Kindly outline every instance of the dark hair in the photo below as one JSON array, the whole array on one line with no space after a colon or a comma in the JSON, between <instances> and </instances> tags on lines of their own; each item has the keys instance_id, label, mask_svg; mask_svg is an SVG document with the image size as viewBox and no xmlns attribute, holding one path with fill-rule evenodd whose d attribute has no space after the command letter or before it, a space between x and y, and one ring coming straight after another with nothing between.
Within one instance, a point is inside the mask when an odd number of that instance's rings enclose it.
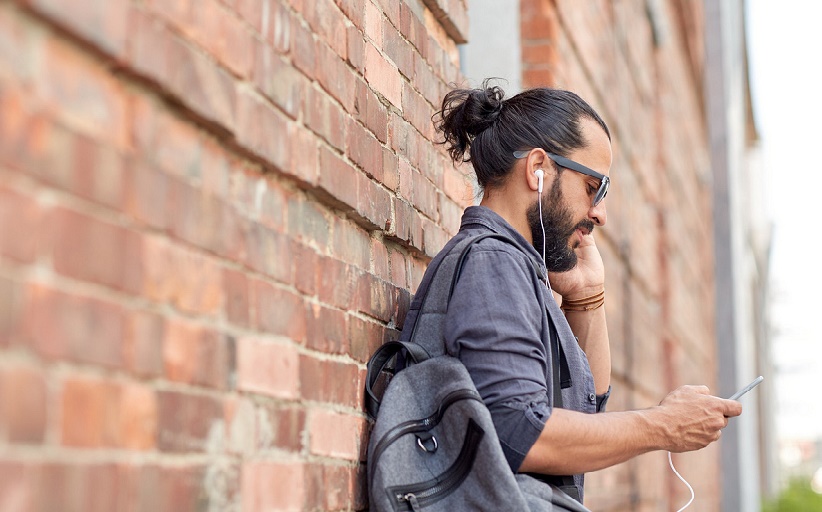
<instances>
[{"instance_id":1,"label":"dark hair","mask_svg":"<svg viewBox=\"0 0 822 512\"><path fill-rule=\"evenodd\" d=\"M581 131L579 121L583 117L596 121L610 138L610 132L596 111L576 94L568 91L548 88L537 88L526 90L506 100L501 87L489 85L489 80L485 80L479 89L455 89L444 96L441 110L434 115L435 128L442 133L452 160L456 162L472 162L480 186L484 188L501 184L514 164L513 152L538 147L555 154L566 157L571 151L588 145Z\"/></svg>"}]
</instances>

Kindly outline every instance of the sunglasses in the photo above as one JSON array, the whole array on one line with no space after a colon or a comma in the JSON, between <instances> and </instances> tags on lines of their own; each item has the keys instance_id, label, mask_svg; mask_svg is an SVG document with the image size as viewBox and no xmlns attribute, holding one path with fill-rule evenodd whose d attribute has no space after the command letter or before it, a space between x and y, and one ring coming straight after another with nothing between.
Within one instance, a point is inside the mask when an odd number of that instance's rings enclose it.
<instances>
[{"instance_id":1,"label":"sunglasses","mask_svg":"<svg viewBox=\"0 0 822 512\"><path fill-rule=\"evenodd\" d=\"M561 156L546 152L547 156L559 166L582 174L596 178L600 181L600 185L593 199L592 206L598 205L605 197L608 191L610 185L610 181L609 177L601 174L583 165ZM530 150L524 150L522 151L516 151L512 154L518 159L524 158L529 154Z\"/></svg>"}]
</instances>

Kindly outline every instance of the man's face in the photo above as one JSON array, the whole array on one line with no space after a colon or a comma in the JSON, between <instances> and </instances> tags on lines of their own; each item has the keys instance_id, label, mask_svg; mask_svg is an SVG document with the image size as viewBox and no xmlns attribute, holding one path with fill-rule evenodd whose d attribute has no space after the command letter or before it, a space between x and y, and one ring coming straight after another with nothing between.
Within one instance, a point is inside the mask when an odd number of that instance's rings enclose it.
<instances>
[{"instance_id":1,"label":"man's face","mask_svg":"<svg viewBox=\"0 0 822 512\"><path fill-rule=\"evenodd\" d=\"M527 215L535 249L541 254L543 250L543 225L545 234L545 260L548 271L553 272L562 272L570 270L577 265L577 257L574 250L580 243L577 234L577 228L589 234L594 229L594 223L587 218L575 219L571 210L568 206L562 193L561 180L557 179L553 183L549 193L542 196L542 222L540 224L539 205L536 201L528 208Z\"/></svg>"}]
</instances>

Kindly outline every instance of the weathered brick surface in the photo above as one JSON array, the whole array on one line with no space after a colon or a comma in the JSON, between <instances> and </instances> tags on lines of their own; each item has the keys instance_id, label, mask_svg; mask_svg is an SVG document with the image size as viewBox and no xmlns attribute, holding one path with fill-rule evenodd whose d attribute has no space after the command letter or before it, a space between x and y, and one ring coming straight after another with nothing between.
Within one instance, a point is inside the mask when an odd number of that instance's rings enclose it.
<instances>
[{"instance_id":1,"label":"weathered brick surface","mask_svg":"<svg viewBox=\"0 0 822 512\"><path fill-rule=\"evenodd\" d=\"M456 45L467 36L467 3L463 0L203 0L13 0L0 6L0 510L361 510L368 507L362 456L368 431L361 405L365 360L379 344L398 337L410 299L431 256L458 230L460 210L474 199L466 168L452 168L429 120L450 83L461 81ZM527 85L554 84L577 90L603 112L614 132L614 186L609 197L611 227L599 236L608 267L609 321L614 352L615 409L651 405L678 379L705 381L713 364L710 226L710 196L704 177L707 149L699 86L702 59L675 34L657 47L642 3L522 0L523 78ZM671 508L670 488L631 487L660 469L660 460L643 460L589 477L592 509L610 510ZM703 476L705 510L716 509L717 452L707 451L682 465Z\"/></svg>"}]
</instances>

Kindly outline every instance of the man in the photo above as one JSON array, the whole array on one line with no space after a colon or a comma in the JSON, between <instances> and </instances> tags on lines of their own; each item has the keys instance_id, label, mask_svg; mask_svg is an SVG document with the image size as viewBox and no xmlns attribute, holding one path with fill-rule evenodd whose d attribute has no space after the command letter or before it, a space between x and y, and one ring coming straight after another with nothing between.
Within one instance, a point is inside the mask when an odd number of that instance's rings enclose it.
<instances>
[{"instance_id":1,"label":"man","mask_svg":"<svg viewBox=\"0 0 822 512\"><path fill-rule=\"evenodd\" d=\"M740 403L711 396L705 386L684 386L669 394L657 407L638 411L603 413L610 391L610 352L605 313L604 266L593 236L594 226L603 226L607 219L605 196L610 185L611 148L608 127L589 105L573 93L545 88L528 90L506 100L501 89L484 85L481 89L451 91L444 99L437 126L454 161L471 161L484 195L480 205L465 209L459 232L436 258L440 258L463 238L493 231L514 239L516 246L491 238L475 244L465 262L448 309L444 330L447 353L462 360L490 412L506 458L513 472L532 473L549 482L554 475L573 475L572 495L583 500L583 473L608 467L653 450L680 452L699 449L718 439L729 418L741 414ZM553 406L556 386L561 387L562 408ZM423 295L431 276L425 275L417 295ZM403 333L410 332L416 319L409 315ZM556 355L552 356L552 339L556 341Z\"/></svg>"}]
</instances>

